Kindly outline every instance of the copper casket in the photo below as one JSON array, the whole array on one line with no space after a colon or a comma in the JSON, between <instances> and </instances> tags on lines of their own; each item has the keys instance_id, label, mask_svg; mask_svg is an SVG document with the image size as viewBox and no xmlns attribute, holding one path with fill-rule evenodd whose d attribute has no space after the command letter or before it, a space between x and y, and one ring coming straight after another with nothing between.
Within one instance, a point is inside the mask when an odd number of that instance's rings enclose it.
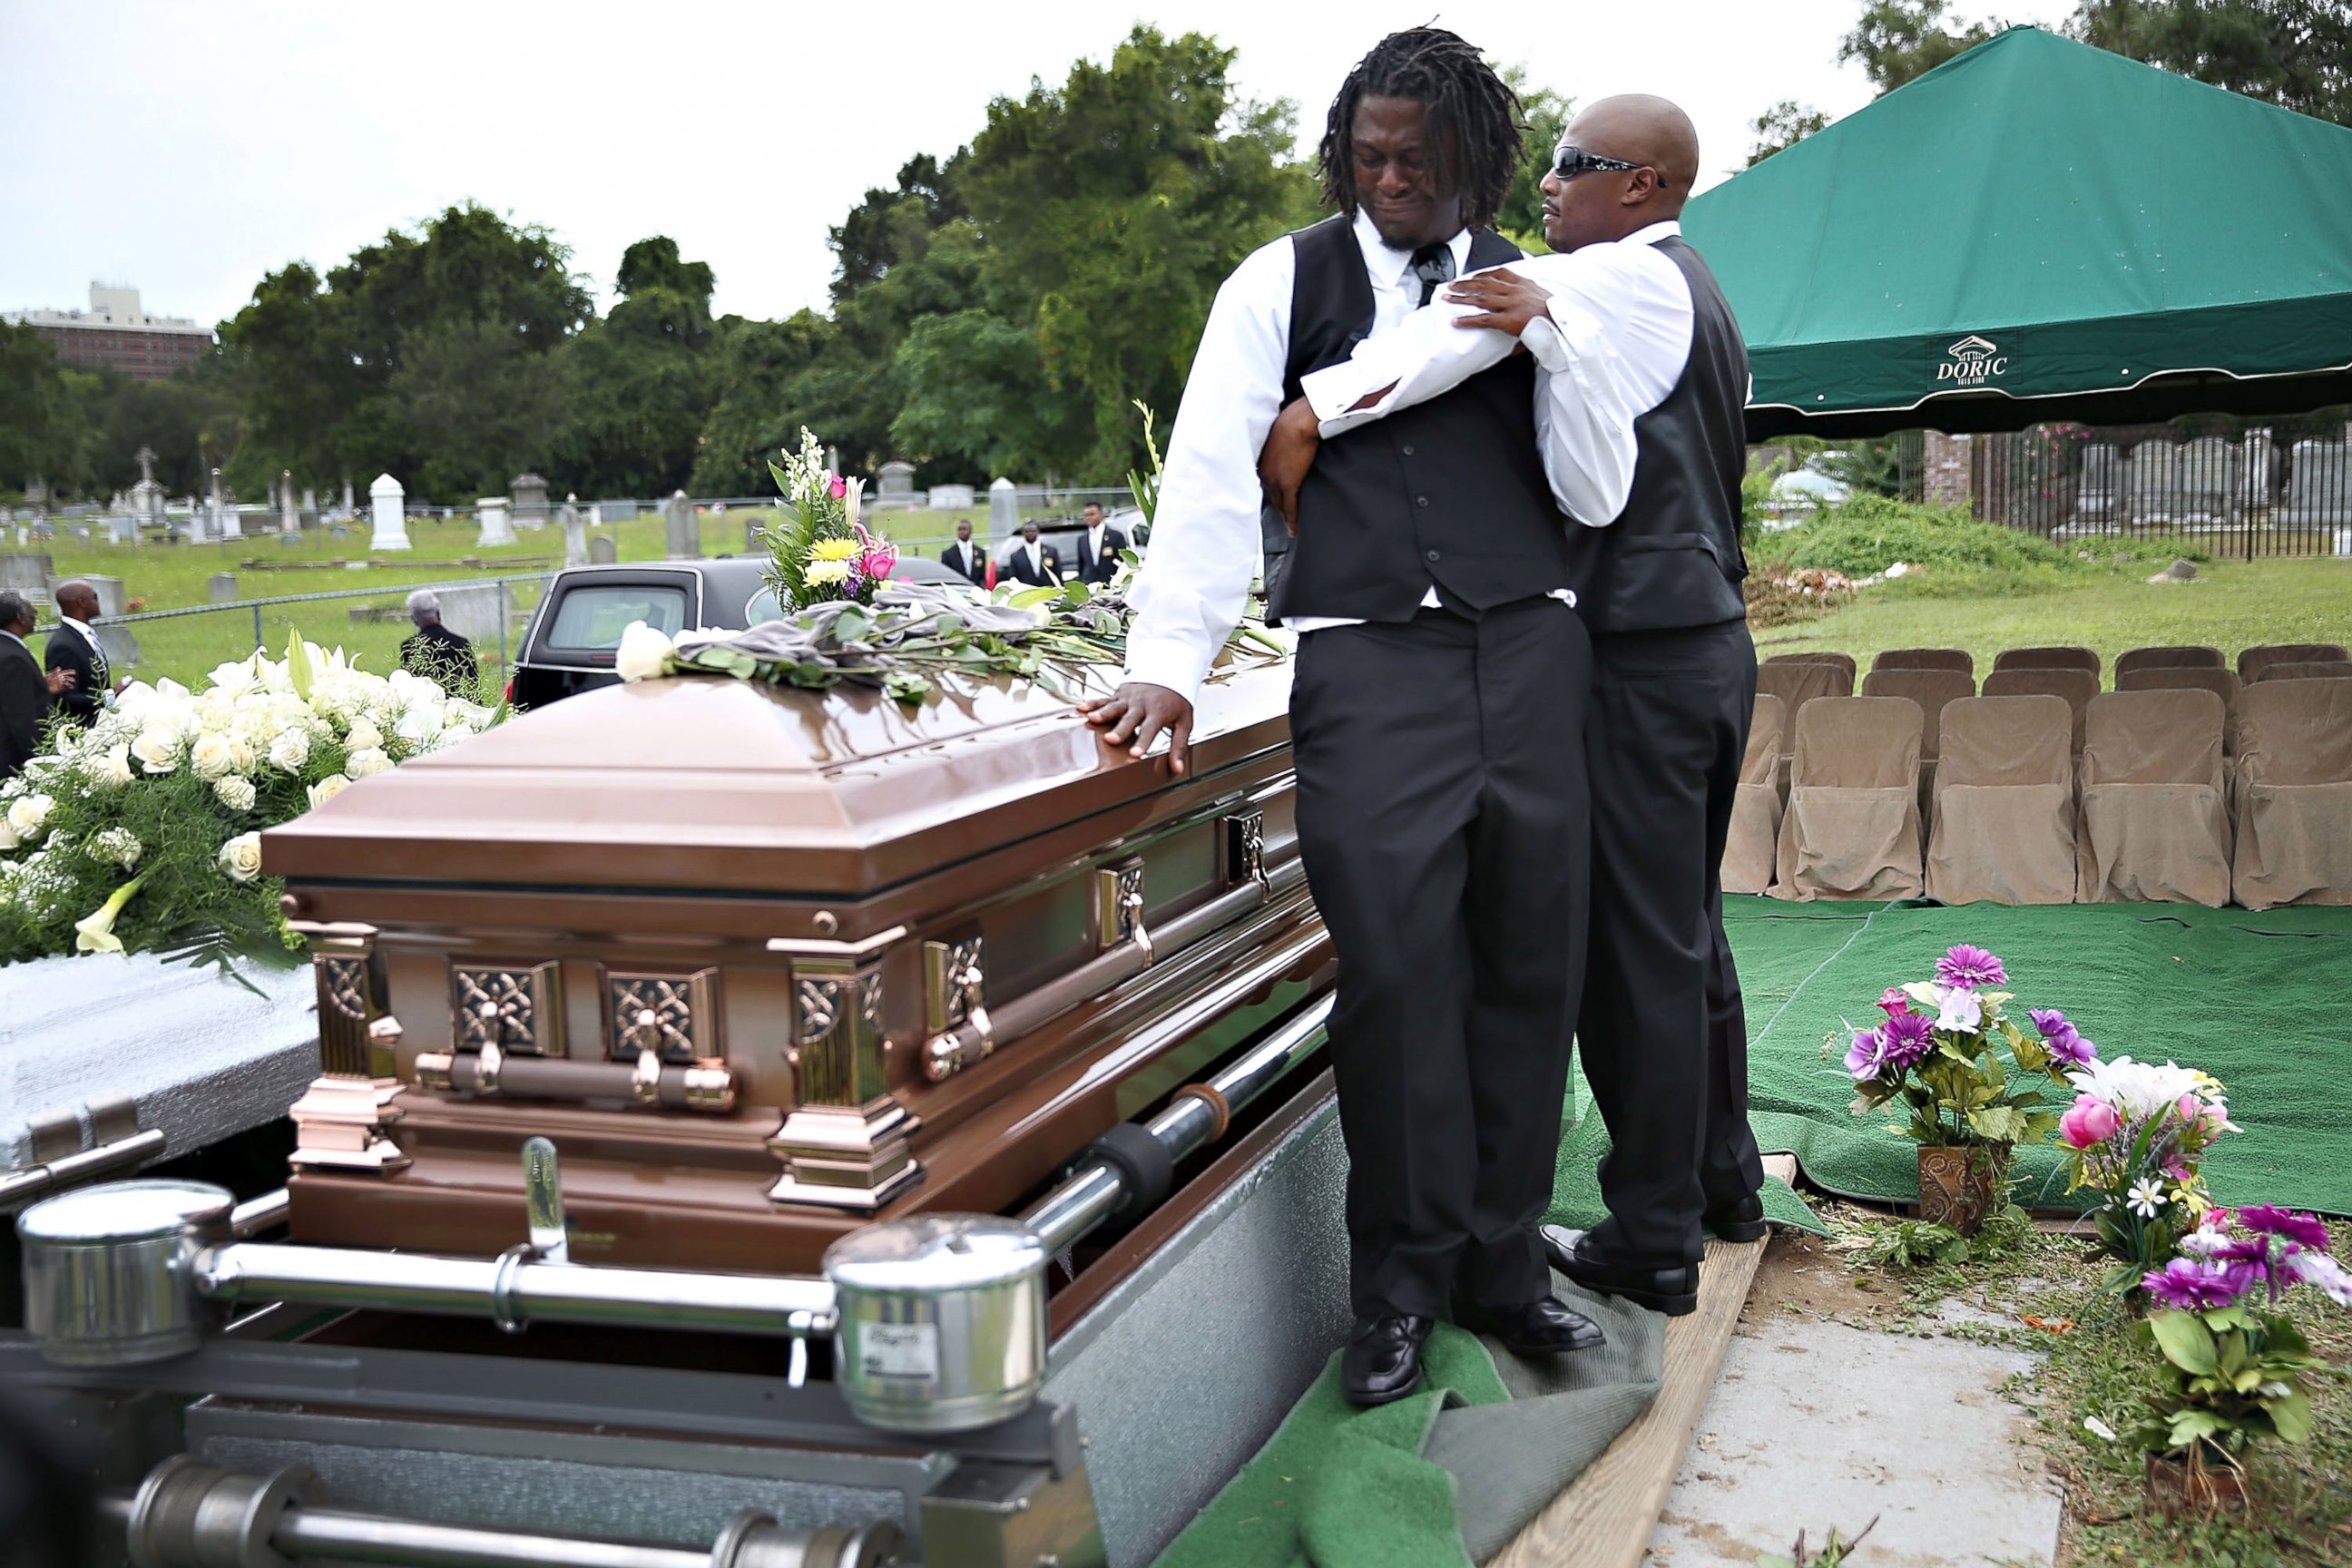
<instances>
[{"instance_id":1,"label":"copper casket","mask_svg":"<svg viewBox=\"0 0 2352 1568\"><path fill-rule=\"evenodd\" d=\"M575 1262L763 1272L813 1272L828 1243L869 1221L929 1211L1007 1212L1111 1127L1196 1086L1207 1068L1330 981L1333 958L1297 866L1286 711L1289 664L1267 659L1221 670L1202 691L1191 773L1105 747L1062 698L1037 685L975 684L908 706L862 689L817 694L716 677L680 677L586 693L370 780L264 838L265 867L287 880L289 914L315 949L324 1076L299 1103L290 1225L297 1242L492 1256L520 1240L525 1140L545 1136L562 1152L568 1244Z\"/></svg>"}]
</instances>

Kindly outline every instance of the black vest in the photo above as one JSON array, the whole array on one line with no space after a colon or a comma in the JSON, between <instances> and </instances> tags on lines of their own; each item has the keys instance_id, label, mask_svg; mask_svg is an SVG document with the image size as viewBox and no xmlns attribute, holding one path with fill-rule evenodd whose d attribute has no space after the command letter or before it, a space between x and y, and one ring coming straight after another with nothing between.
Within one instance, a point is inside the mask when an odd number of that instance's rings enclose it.
<instances>
[{"instance_id":1,"label":"black vest","mask_svg":"<svg viewBox=\"0 0 2352 1568\"><path fill-rule=\"evenodd\" d=\"M1590 568L1579 571L1580 611L1595 634L1710 626L1745 616L1740 583L1748 572L1739 542L1740 482L1747 464L1744 413L1749 374L1744 342L1730 308L1699 254L1677 236L1655 246L1681 269L1690 288L1694 314L1692 347L1682 374L1664 402L1636 420L1637 459L1628 503L1614 522L1578 542L1579 558L1590 555Z\"/></svg>"},{"instance_id":2,"label":"black vest","mask_svg":"<svg viewBox=\"0 0 2352 1568\"><path fill-rule=\"evenodd\" d=\"M1533 418L1533 367L1527 356L1515 356L1438 397L1326 440L1298 497L1299 529L1295 540L1269 510L1265 529L1268 600L1275 617L1326 616L1397 623L1412 619L1433 584L1450 603L1478 611L1574 585L1563 517L1552 498L1537 447ZM1376 304L1352 223L1343 213L1293 235L1295 274L1285 400L1299 396L1303 374L1341 362L1371 330ZM1517 259L1522 253L1496 235L1474 235L1467 261L1472 270Z\"/></svg>"}]
</instances>

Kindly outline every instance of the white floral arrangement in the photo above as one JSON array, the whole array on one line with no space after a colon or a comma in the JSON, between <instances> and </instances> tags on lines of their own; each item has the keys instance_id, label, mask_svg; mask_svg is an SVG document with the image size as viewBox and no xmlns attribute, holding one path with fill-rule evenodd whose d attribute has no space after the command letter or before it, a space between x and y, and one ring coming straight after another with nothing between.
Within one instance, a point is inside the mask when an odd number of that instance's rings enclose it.
<instances>
[{"instance_id":1,"label":"white floral arrangement","mask_svg":"<svg viewBox=\"0 0 2352 1568\"><path fill-rule=\"evenodd\" d=\"M283 660L257 654L216 668L196 691L171 680L130 685L87 727L58 726L49 750L0 788L0 963L61 953L151 952L226 965L232 957L290 964L299 952L278 911L279 884L262 874L259 832L297 817L361 779L461 742L503 719L505 711L451 698L436 683L404 670L367 673L342 652L294 640Z\"/></svg>"}]
</instances>

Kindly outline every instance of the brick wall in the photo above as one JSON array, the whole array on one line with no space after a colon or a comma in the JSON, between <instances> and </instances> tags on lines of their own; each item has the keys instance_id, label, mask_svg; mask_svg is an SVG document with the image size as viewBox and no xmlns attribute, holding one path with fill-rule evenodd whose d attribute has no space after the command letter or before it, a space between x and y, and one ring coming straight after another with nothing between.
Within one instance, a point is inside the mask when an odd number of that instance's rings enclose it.
<instances>
[{"instance_id":1,"label":"brick wall","mask_svg":"<svg viewBox=\"0 0 2352 1568\"><path fill-rule=\"evenodd\" d=\"M1924 500L1930 504L1968 507L1971 497L1971 437L1966 435L1950 436L1930 430L1924 435Z\"/></svg>"}]
</instances>

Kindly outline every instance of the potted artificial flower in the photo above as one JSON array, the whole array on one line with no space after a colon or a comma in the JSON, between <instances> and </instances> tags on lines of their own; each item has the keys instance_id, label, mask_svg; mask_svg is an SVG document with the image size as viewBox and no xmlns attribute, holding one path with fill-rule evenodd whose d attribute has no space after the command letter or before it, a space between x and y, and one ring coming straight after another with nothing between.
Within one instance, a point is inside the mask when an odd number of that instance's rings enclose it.
<instances>
[{"instance_id":1,"label":"potted artificial flower","mask_svg":"<svg viewBox=\"0 0 2352 1568\"><path fill-rule=\"evenodd\" d=\"M2139 1328L2159 1353L2146 1416L2129 1434L2147 1451L2147 1486L2153 1504L2168 1515L2243 1508L2243 1456L2260 1441L2303 1442L2312 1431L2313 1415L2301 1373L2326 1364L2280 1307L2294 1287L2309 1283L2339 1305L2352 1305L2352 1279L2329 1253L2326 1226L2314 1215L2265 1206L2207 1212L2200 1225L2179 1237L2179 1255L2142 1279L2156 1310Z\"/></svg>"},{"instance_id":2,"label":"potted artificial flower","mask_svg":"<svg viewBox=\"0 0 2352 1568\"><path fill-rule=\"evenodd\" d=\"M2004 1016L2006 972L1999 957L1980 948L1960 943L1938 959L1934 979L1888 988L1878 1001L1884 1021L1854 1034L1843 1065L1856 1084L1855 1116L1895 1105L1906 1114L1889 1129L1918 1143L1919 1218L1974 1236L1999 1204L2011 1152L2018 1144L2043 1137L2060 1123L2041 1090L2043 1084L2064 1087L2066 1069L2095 1060L2095 1047L2070 1026L2042 1026L2043 1016L2064 1023L2058 1013L2035 1014L2039 1036L2029 1036Z\"/></svg>"},{"instance_id":3,"label":"potted artificial flower","mask_svg":"<svg viewBox=\"0 0 2352 1568\"><path fill-rule=\"evenodd\" d=\"M2174 1257L2179 1241L2211 1207L2200 1171L2202 1156L2224 1131L2231 1131L2222 1084L2201 1072L2168 1062L2160 1066L2122 1057L2110 1061L2091 1060L2068 1075L2078 1098L2059 1121L2058 1140L2069 1152L2069 1194L2088 1189L2098 1195L2094 1219L2100 1245L2119 1262L2107 1283L2137 1307L2147 1297L2143 1281ZM2052 1030L2038 1012L2033 1018L2048 1038ZM2073 1027L2053 1013L2059 1029Z\"/></svg>"}]
</instances>

